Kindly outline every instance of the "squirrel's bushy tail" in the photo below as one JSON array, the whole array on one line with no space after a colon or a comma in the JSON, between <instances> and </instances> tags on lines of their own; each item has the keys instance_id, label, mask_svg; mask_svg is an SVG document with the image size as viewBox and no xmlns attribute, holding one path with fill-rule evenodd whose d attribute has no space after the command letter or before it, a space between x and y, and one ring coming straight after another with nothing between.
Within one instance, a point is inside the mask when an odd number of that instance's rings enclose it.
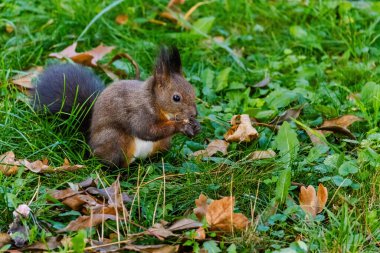
<instances>
[{"instance_id":1,"label":"squirrel's bushy tail","mask_svg":"<svg viewBox=\"0 0 380 253\"><path fill-rule=\"evenodd\" d=\"M82 122L82 126L85 127L89 124L89 120L91 115L90 111L93 104L100 92L104 89L104 85L100 79L89 69L76 64L61 64L49 66L43 73L39 75L36 86L32 94L32 103L35 109L40 110L46 107L52 114L62 112L67 115L74 113L78 113L79 117Z\"/></svg>"}]
</instances>

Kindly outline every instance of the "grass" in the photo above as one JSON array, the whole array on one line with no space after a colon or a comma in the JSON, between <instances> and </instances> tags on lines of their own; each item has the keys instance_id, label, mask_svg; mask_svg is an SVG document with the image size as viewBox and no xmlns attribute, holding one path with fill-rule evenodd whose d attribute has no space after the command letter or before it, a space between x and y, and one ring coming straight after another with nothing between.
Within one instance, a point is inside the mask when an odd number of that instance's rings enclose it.
<instances>
[{"instance_id":1,"label":"grass","mask_svg":"<svg viewBox=\"0 0 380 253\"><path fill-rule=\"evenodd\" d=\"M0 174L0 231L5 232L13 219L12 212L20 203L29 203L37 190L37 196L29 206L42 225L57 227L67 224L68 220L57 216L63 209L48 201L47 189L67 188L69 182L79 182L91 175L110 185L121 172L123 189L132 194L138 193L139 198L132 208L131 216L134 222L146 227L161 219L170 221L191 211L195 200L201 192L214 199L230 195L236 196L237 211L263 219L247 231L224 237L225 244L235 243L239 252L269 252L287 247L298 238L306 243L311 252L378 252L380 239L379 117L378 113L380 96L371 88L366 97L362 88L369 82L380 83L379 2L311 1L249 1L216 0L200 7L191 15L189 31L157 16L164 9L167 1L125 1L105 13L112 1L41 0L37 1L5 0L0 3L0 149L0 154L12 150L21 158L32 160L47 157L54 165L60 165L65 157L74 163L87 165L86 169L72 173L41 175L21 171L15 176L7 177ZM78 52L90 49L101 43L114 46L130 54L139 64L144 79L150 75L157 48L161 44L176 44L180 49L186 76L196 87L199 100L198 106L203 133L192 140L177 135L170 152L115 170L106 170L94 157L88 157L89 149L82 134L73 125L74 117L62 121L57 117L38 114L29 106L27 97L18 91L8 80L19 71L55 63L47 54L57 52L78 40ZM258 149L274 148L273 141L278 132L259 126L260 139L249 144L231 144L228 156L206 161L191 158L187 154L203 147L206 139L220 138L227 129L229 120L233 114L247 113L266 123L289 108L306 104L298 121L309 127L319 126L325 119L351 114L365 117L366 121L356 123L350 128L357 139L354 143L334 134L327 136L329 151L321 154L311 162L306 161L313 147L305 131L292 124L300 143L299 152L292 164L292 182L316 185L322 180L329 191L329 200L325 211L314 221L306 221L301 210L290 200L278 207L277 214L270 213L271 201L275 197L276 181L284 167L279 158L253 161L245 158L249 153ZM356 164L359 172L346 176L354 183L346 187L338 186L331 177L339 176L339 165L325 162L334 154ZM252 86L267 75L271 77L268 87L257 89ZM114 20L120 13L126 13L129 18L127 25L117 25ZM347 99L348 94L362 92L363 100L353 102ZM298 203L298 188L291 185L289 195ZM187 0L181 8L186 11L198 1ZM133 76L133 67L128 63L120 64ZM36 230L34 241L44 237L42 230ZM151 18L165 21L165 26L150 22ZM204 17L209 17L207 26L199 25ZM86 30L96 15L105 12ZM10 34L5 31L6 25L15 28ZM113 231L115 224L107 224L107 231ZM100 71L96 71L107 82L111 81ZM138 227L131 226L129 232L139 231ZM163 177L163 167L166 173L174 177Z\"/></svg>"}]
</instances>

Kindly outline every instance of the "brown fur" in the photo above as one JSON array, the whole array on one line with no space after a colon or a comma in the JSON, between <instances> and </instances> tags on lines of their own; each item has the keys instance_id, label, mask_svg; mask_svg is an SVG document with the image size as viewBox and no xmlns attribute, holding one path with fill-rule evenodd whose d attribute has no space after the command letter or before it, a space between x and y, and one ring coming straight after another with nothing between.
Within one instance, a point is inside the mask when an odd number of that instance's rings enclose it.
<instances>
[{"instance_id":1,"label":"brown fur","mask_svg":"<svg viewBox=\"0 0 380 253\"><path fill-rule=\"evenodd\" d=\"M197 112L195 102L195 94L192 86L186 80L183 76L180 66L166 66L170 61L170 57L161 52L155 71L153 76L145 81L129 80L117 81L106 88L99 96L94 104L90 132L90 144L95 155L101 158L107 163L119 166L130 162L133 158L135 147L134 138L136 137L144 141L150 141L155 142L151 154L161 150L169 149L171 137L177 132L181 132L191 137L198 132L200 128L199 124L195 119ZM174 93L182 98L179 102L175 102L173 98ZM179 58L172 60L178 63Z\"/></svg>"}]
</instances>

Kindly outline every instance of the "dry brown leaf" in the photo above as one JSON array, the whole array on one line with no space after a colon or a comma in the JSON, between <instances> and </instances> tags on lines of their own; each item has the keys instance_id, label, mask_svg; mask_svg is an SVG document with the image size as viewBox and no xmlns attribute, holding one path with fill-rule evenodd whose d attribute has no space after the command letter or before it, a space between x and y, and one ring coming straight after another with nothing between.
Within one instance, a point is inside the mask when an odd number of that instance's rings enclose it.
<instances>
[{"instance_id":1,"label":"dry brown leaf","mask_svg":"<svg viewBox=\"0 0 380 253\"><path fill-rule=\"evenodd\" d=\"M323 186L324 185L320 183L318 187L317 196L317 214L321 212L325 206L327 202L328 196L328 192L327 188Z\"/></svg>"},{"instance_id":2,"label":"dry brown leaf","mask_svg":"<svg viewBox=\"0 0 380 253\"><path fill-rule=\"evenodd\" d=\"M48 193L54 198L61 201L64 204L74 210L81 210L82 208L85 204L89 206L95 206L99 205L95 198L90 195L85 195L80 193L80 192L73 190L70 188L62 190L55 190Z\"/></svg>"},{"instance_id":3,"label":"dry brown leaf","mask_svg":"<svg viewBox=\"0 0 380 253\"><path fill-rule=\"evenodd\" d=\"M37 242L31 245L24 248L23 247L23 251L29 252L31 251L35 251L42 252L49 251L49 252L61 246L61 239L57 237L50 237L45 239L47 240L44 242Z\"/></svg>"},{"instance_id":4,"label":"dry brown leaf","mask_svg":"<svg viewBox=\"0 0 380 253\"><path fill-rule=\"evenodd\" d=\"M4 247L3 246L11 243L12 239L8 233L0 233L0 248Z\"/></svg>"},{"instance_id":5,"label":"dry brown leaf","mask_svg":"<svg viewBox=\"0 0 380 253\"><path fill-rule=\"evenodd\" d=\"M203 227L199 227L196 231L196 234L195 239L200 240L204 240L206 237L205 229Z\"/></svg>"},{"instance_id":6,"label":"dry brown leaf","mask_svg":"<svg viewBox=\"0 0 380 253\"><path fill-rule=\"evenodd\" d=\"M354 115L345 115L338 118L327 120L324 121L321 127L338 126L345 128L349 127L349 126L355 122L360 121L364 120L363 119Z\"/></svg>"},{"instance_id":7,"label":"dry brown leaf","mask_svg":"<svg viewBox=\"0 0 380 253\"><path fill-rule=\"evenodd\" d=\"M96 226L104 222L109 219L113 220L117 220L115 215L101 214L95 214L91 216L81 216L77 218L78 219L72 221L64 228L56 232L58 232L77 231L83 229Z\"/></svg>"},{"instance_id":8,"label":"dry brown leaf","mask_svg":"<svg viewBox=\"0 0 380 253\"><path fill-rule=\"evenodd\" d=\"M323 210L327 201L328 196L328 192L326 187L323 186L323 184L319 184L318 190L317 194L314 187L310 185L306 188L303 185L301 188L299 197L300 203L301 208L307 213L313 216L314 217Z\"/></svg>"},{"instance_id":9,"label":"dry brown leaf","mask_svg":"<svg viewBox=\"0 0 380 253\"><path fill-rule=\"evenodd\" d=\"M160 240L163 240L169 237L176 236L173 232L165 228L162 224L158 223L157 223L155 224L145 232L146 234L155 236L156 237Z\"/></svg>"},{"instance_id":10,"label":"dry brown leaf","mask_svg":"<svg viewBox=\"0 0 380 253\"><path fill-rule=\"evenodd\" d=\"M122 14L118 15L115 19L115 22L120 25L123 25L127 23L128 21L128 16L124 14Z\"/></svg>"},{"instance_id":11,"label":"dry brown leaf","mask_svg":"<svg viewBox=\"0 0 380 253\"><path fill-rule=\"evenodd\" d=\"M185 0L170 0L170 1L167 6L168 7L170 8L171 7L175 5L177 5L184 4Z\"/></svg>"},{"instance_id":12,"label":"dry brown leaf","mask_svg":"<svg viewBox=\"0 0 380 253\"><path fill-rule=\"evenodd\" d=\"M317 130L321 130L324 134L331 132L338 133L345 135L351 138L352 139L356 139L354 135L352 134L348 128L353 123L358 121L362 121L363 119L354 115L345 115L338 118L333 119L329 120L325 120L321 126L317 128Z\"/></svg>"},{"instance_id":13,"label":"dry brown leaf","mask_svg":"<svg viewBox=\"0 0 380 253\"><path fill-rule=\"evenodd\" d=\"M202 226L202 223L199 222L191 219L185 218L180 220L179 220L173 223L168 229L168 230L173 231L178 231L182 230L193 229L198 228Z\"/></svg>"},{"instance_id":14,"label":"dry brown leaf","mask_svg":"<svg viewBox=\"0 0 380 253\"><path fill-rule=\"evenodd\" d=\"M225 197L219 200L215 200L208 206L206 214L206 218L207 222L210 226L210 230L219 230L227 232L233 231L234 229L241 230L247 227L249 223L248 218L241 214L237 213L233 213L234 197Z\"/></svg>"},{"instance_id":15,"label":"dry brown leaf","mask_svg":"<svg viewBox=\"0 0 380 253\"><path fill-rule=\"evenodd\" d=\"M52 53L48 56L60 59L65 58L69 58L75 62L83 65L92 66L97 66L97 62L102 59L105 55L111 52L115 47L111 46L105 46L101 44L97 47L88 51L80 53L76 52L76 50L77 42L74 43L62 51L58 53Z\"/></svg>"},{"instance_id":16,"label":"dry brown leaf","mask_svg":"<svg viewBox=\"0 0 380 253\"><path fill-rule=\"evenodd\" d=\"M322 130L310 129L313 131L306 130L306 132L308 135L311 141L314 145L322 145L326 143L323 140L323 135L324 135ZM319 137L320 136L322 137Z\"/></svg>"},{"instance_id":17,"label":"dry brown leaf","mask_svg":"<svg viewBox=\"0 0 380 253\"><path fill-rule=\"evenodd\" d=\"M23 91L27 91L33 89L34 87L32 83L32 80L36 78L43 70L43 68L39 66L38 66L30 69L23 73L17 75L12 78L11 82L15 85L16 85L19 90Z\"/></svg>"},{"instance_id":18,"label":"dry brown leaf","mask_svg":"<svg viewBox=\"0 0 380 253\"><path fill-rule=\"evenodd\" d=\"M249 142L259 137L259 135L257 131L252 125L249 115L245 114L241 114L243 115L234 115L231 121L232 126L227 132L224 136L225 139L230 142Z\"/></svg>"},{"instance_id":19,"label":"dry brown leaf","mask_svg":"<svg viewBox=\"0 0 380 253\"><path fill-rule=\"evenodd\" d=\"M198 220L202 221L202 218L206 216L207 208L208 206L207 201L207 197L205 195L201 194L200 194L199 198L195 200L195 203L197 207L193 210L194 214L197 216Z\"/></svg>"},{"instance_id":20,"label":"dry brown leaf","mask_svg":"<svg viewBox=\"0 0 380 253\"><path fill-rule=\"evenodd\" d=\"M234 201L234 197L225 197L219 200L215 200L211 202L211 204L207 205L207 198L202 193L199 198L195 201L197 208L194 209L194 212L199 220L202 220L205 216L211 231L218 231L231 232L235 229L236 230L241 230L245 229L248 225L249 221L247 217L240 213L233 213Z\"/></svg>"},{"instance_id":21,"label":"dry brown leaf","mask_svg":"<svg viewBox=\"0 0 380 253\"><path fill-rule=\"evenodd\" d=\"M174 253L179 252L179 246L177 245L169 245L163 244L161 245L127 245L121 248L122 249L136 252L149 253Z\"/></svg>"},{"instance_id":22,"label":"dry brown leaf","mask_svg":"<svg viewBox=\"0 0 380 253\"><path fill-rule=\"evenodd\" d=\"M18 167L20 164L19 162L15 160L15 154L11 151L9 151L4 154L0 155L0 172L7 176L13 175L17 173L18 169Z\"/></svg>"},{"instance_id":23,"label":"dry brown leaf","mask_svg":"<svg viewBox=\"0 0 380 253\"><path fill-rule=\"evenodd\" d=\"M192 155L195 156L211 157L212 156L218 152L220 152L224 155L228 154L227 153L227 149L229 145L229 143L223 140L214 140L210 142L205 150L200 150L193 153Z\"/></svg>"},{"instance_id":24,"label":"dry brown leaf","mask_svg":"<svg viewBox=\"0 0 380 253\"><path fill-rule=\"evenodd\" d=\"M272 158L276 156L276 154L273 150L269 149L270 150L256 151L253 152L249 155L249 159L254 160L267 159Z\"/></svg>"},{"instance_id":25,"label":"dry brown leaf","mask_svg":"<svg viewBox=\"0 0 380 253\"><path fill-rule=\"evenodd\" d=\"M286 110L282 115L278 116L269 123L269 124L273 125L277 125L281 124L285 121L290 121L293 119L297 119L299 116L304 106L303 104L302 106L297 109L293 108Z\"/></svg>"},{"instance_id":26,"label":"dry brown leaf","mask_svg":"<svg viewBox=\"0 0 380 253\"><path fill-rule=\"evenodd\" d=\"M86 167L82 165L70 165L67 159L65 158L63 165L59 167L52 167L46 164L46 162L38 160L33 162L28 162L30 161L25 160L21 162L27 169L35 173L51 173L65 171L74 171Z\"/></svg>"}]
</instances>

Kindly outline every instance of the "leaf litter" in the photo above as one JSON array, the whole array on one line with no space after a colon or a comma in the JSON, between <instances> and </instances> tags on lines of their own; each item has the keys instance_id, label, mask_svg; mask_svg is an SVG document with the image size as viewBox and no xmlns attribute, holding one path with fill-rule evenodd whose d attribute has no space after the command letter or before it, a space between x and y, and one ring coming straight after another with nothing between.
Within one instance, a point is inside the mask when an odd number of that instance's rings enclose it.
<instances>
[{"instance_id":1,"label":"leaf litter","mask_svg":"<svg viewBox=\"0 0 380 253\"><path fill-rule=\"evenodd\" d=\"M58 167L53 167L49 165L46 159L42 160L38 160L31 162L25 159L16 159L15 155L13 151L8 151L0 156L0 172L7 176L18 174L17 173L20 167L24 167L25 169L35 173L53 173L60 172L75 171L81 169L85 167L84 165L70 165L70 163L65 157L63 165Z\"/></svg>"}]
</instances>

